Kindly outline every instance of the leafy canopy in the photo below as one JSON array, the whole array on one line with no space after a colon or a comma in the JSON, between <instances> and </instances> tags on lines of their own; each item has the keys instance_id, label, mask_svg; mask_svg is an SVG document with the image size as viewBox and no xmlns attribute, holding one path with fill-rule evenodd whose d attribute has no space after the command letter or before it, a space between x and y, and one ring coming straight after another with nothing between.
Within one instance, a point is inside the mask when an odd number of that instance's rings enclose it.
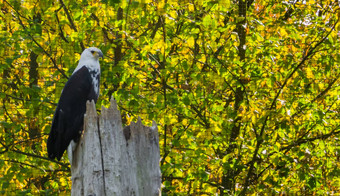
<instances>
[{"instance_id":1,"label":"leafy canopy","mask_svg":"<svg viewBox=\"0 0 340 196\"><path fill-rule=\"evenodd\" d=\"M148 124L154 119L159 125L163 195L216 194L244 194L263 192L271 194L296 192L324 194L339 193L340 159L339 135L340 129L339 68L339 4L335 1L292 1L280 3L272 1L172 1L154 0L132 1L52 1L48 0L28 1L5 0L0 2L0 42L0 82L0 194L68 194L71 188L70 169L66 156L59 162L47 160L46 142L55 108L63 86L75 68L81 52L85 47L96 46L104 52L106 58L102 61L101 92L97 107L109 105L109 99L112 95L118 102L124 123L128 124L139 116Z\"/></svg>"}]
</instances>

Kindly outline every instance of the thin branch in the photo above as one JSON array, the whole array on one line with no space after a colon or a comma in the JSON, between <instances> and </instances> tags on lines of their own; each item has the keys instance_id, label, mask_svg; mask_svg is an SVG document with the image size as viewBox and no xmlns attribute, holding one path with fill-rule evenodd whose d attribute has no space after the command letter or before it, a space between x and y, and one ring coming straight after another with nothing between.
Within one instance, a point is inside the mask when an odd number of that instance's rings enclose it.
<instances>
[{"instance_id":1,"label":"thin branch","mask_svg":"<svg viewBox=\"0 0 340 196\"><path fill-rule=\"evenodd\" d=\"M288 76L285 80L283 84L280 88L278 92L272 102L270 109L271 110L273 109L276 103L276 101L281 93L283 89L284 88L285 88L288 82L296 71L301 67L310 56L313 56L314 53L313 53L316 48L325 41L330 34L334 29L339 20L339 18L335 23L331 29L315 46L311 48L308 52L303 58L301 61Z\"/></svg>"},{"instance_id":2,"label":"thin branch","mask_svg":"<svg viewBox=\"0 0 340 196\"><path fill-rule=\"evenodd\" d=\"M6 149L2 151L0 151L0 154L3 154L7 152L8 150L8 146L6 146L0 139L0 144Z\"/></svg>"},{"instance_id":3,"label":"thin branch","mask_svg":"<svg viewBox=\"0 0 340 196\"><path fill-rule=\"evenodd\" d=\"M75 32L79 32L78 31L74 23L68 10L63 1L64 0L59 0L60 3L63 8L64 11L67 17L71 27ZM82 42L82 41L79 40L81 48L83 49L81 50L85 50L85 48Z\"/></svg>"},{"instance_id":4,"label":"thin branch","mask_svg":"<svg viewBox=\"0 0 340 196\"><path fill-rule=\"evenodd\" d=\"M69 43L69 42L64 35L64 33L61 27L60 22L58 16L58 14L59 10L63 7L61 6L60 8L55 11L55 14L59 29L60 33L59 31L59 34L64 41L68 43Z\"/></svg>"},{"instance_id":5,"label":"thin branch","mask_svg":"<svg viewBox=\"0 0 340 196\"><path fill-rule=\"evenodd\" d=\"M127 28L128 21L129 11L131 4L132 4L132 0L129 0L129 2L126 9L125 23L124 30L128 29Z\"/></svg>"},{"instance_id":6,"label":"thin branch","mask_svg":"<svg viewBox=\"0 0 340 196\"><path fill-rule=\"evenodd\" d=\"M320 139L324 140L329 138L330 137L335 135L340 134L340 131L335 131L338 130L340 127L340 125L339 125L330 132L330 133L322 135L319 135L315 137L306 139L302 139L287 146L281 148L280 147L279 152L285 151L282 153L286 154L294 147L298 146L302 144L314 141ZM262 170L256 177L252 182L256 181L256 180L262 176L262 175L267 169L275 167L274 166L271 162L271 164ZM271 156L277 153L277 152L273 153L268 156ZM276 170L280 169L281 168L276 168ZM246 164L247 165L251 163Z\"/></svg>"},{"instance_id":7,"label":"thin branch","mask_svg":"<svg viewBox=\"0 0 340 196\"><path fill-rule=\"evenodd\" d=\"M200 124L208 129L210 127L210 123L209 122L199 109L193 104L190 105L193 110L194 110L197 115L203 122L204 123L199 122Z\"/></svg>"},{"instance_id":8,"label":"thin branch","mask_svg":"<svg viewBox=\"0 0 340 196\"><path fill-rule=\"evenodd\" d=\"M280 152L281 151L289 150L296 146L298 146L305 143L314 141L320 139L322 139L323 140L328 138L334 135L336 135L340 133L340 129L339 131L340 125L337 126L337 127L333 129L330 133L326 134L324 134L318 135L312 138L302 139L302 138L295 142L294 142L291 144L287 146L280 148Z\"/></svg>"},{"instance_id":9,"label":"thin branch","mask_svg":"<svg viewBox=\"0 0 340 196\"><path fill-rule=\"evenodd\" d=\"M4 93L0 92L0 94L2 94L6 96L11 97L11 98L23 101L28 102L32 101L32 99L28 99L17 97ZM48 103L55 106L58 104L48 101L44 101L38 100L39 102L44 103Z\"/></svg>"},{"instance_id":10,"label":"thin branch","mask_svg":"<svg viewBox=\"0 0 340 196\"><path fill-rule=\"evenodd\" d=\"M52 62L54 66L63 76L64 77L68 79L68 78L64 72L57 66L56 62L48 52L41 46L27 30L27 28L23 23L20 17L21 17L20 13L15 9L14 8L12 5L5 0L4 0L16 13L17 14L17 18L19 22L19 23L27 33L27 34L32 40L43 52L44 53L47 55Z\"/></svg>"},{"instance_id":11,"label":"thin branch","mask_svg":"<svg viewBox=\"0 0 340 196\"><path fill-rule=\"evenodd\" d=\"M162 166L165 162L167 156L169 155L171 151L165 151L165 152L162 158L161 157L160 165ZM180 136L176 137L177 135L176 133L173 137L176 139L173 140L179 141L183 135L179 135ZM174 143L171 143L170 149L175 149L179 150L179 149L174 147ZM188 125L184 128L183 133L185 133L188 128L189 128L191 124ZM192 150L190 149L184 149L187 150Z\"/></svg>"},{"instance_id":12,"label":"thin branch","mask_svg":"<svg viewBox=\"0 0 340 196\"><path fill-rule=\"evenodd\" d=\"M311 48L301 61L288 76L285 80L283 84L276 95L271 104L270 109L271 110L273 109L276 103L276 101L284 88L285 88L288 82L288 81L299 68L304 64L307 59L315 54L314 51L321 43L323 43L330 34L334 29L339 20L339 18L335 23L332 28L315 46ZM246 177L244 187L240 195L245 195L246 191L248 188L250 181L249 181L251 174L252 176L252 171L254 168L254 166L256 159L257 154L261 145L263 141L263 135L265 127L269 118L269 113L266 117L261 129L261 131L258 138L257 137L257 142L253 157L250 163L249 169Z\"/></svg>"},{"instance_id":13,"label":"thin branch","mask_svg":"<svg viewBox=\"0 0 340 196\"><path fill-rule=\"evenodd\" d=\"M2 160L4 161L13 163L17 163L21 165L29 166L30 167L37 168L39 167L31 164L30 164L18 161L14 160Z\"/></svg>"},{"instance_id":14,"label":"thin branch","mask_svg":"<svg viewBox=\"0 0 340 196\"><path fill-rule=\"evenodd\" d=\"M296 7L295 5L298 1L299 0L295 1L292 5L291 4L285 13L281 18L283 19L281 20L287 21L292 15Z\"/></svg>"},{"instance_id":15,"label":"thin branch","mask_svg":"<svg viewBox=\"0 0 340 196\"><path fill-rule=\"evenodd\" d=\"M239 84L241 84L242 87L245 91L246 87L244 86L244 82L242 82L242 80L234 75L228 68L222 60L220 60L215 52L213 52L215 58L227 71L231 74L233 78L237 80ZM245 92L246 100L249 106L249 100L248 95L246 91L243 92ZM236 91L230 86L231 89L234 93L236 96ZM226 81L225 78L224 81Z\"/></svg>"},{"instance_id":16,"label":"thin branch","mask_svg":"<svg viewBox=\"0 0 340 196\"><path fill-rule=\"evenodd\" d=\"M112 44L113 43L113 39L111 39L109 38L107 30L103 27L102 26L102 31L104 35L105 39L107 39L109 42L110 43ZM99 27L100 25L99 26L100 21L99 18L93 13L92 12L91 16L96 22ZM105 27L107 27L106 25Z\"/></svg>"},{"instance_id":17,"label":"thin branch","mask_svg":"<svg viewBox=\"0 0 340 196\"><path fill-rule=\"evenodd\" d=\"M282 153L287 154L293 147L301 145L301 144L317 140L318 139L326 139L332 136L340 133L340 131L335 131L339 129L340 125L339 125L332 130L332 131L327 134L322 134L312 138L304 139L303 139L310 131L316 127L317 123L315 123L309 130L296 141L292 142L290 145L283 147L279 149L279 152L284 151L286 151ZM256 179L258 179L266 169L270 168L268 166L267 168L263 170L260 174L256 176ZM278 152L275 152L268 154L268 158L269 157L277 153ZM254 159L251 160L251 161L246 164L246 165L250 165L252 164ZM253 181L248 184L250 184L255 180L251 180ZM274 166L272 165L272 163L270 167ZM333 102L332 106L334 104ZM332 107L331 105L330 108Z\"/></svg>"},{"instance_id":18,"label":"thin branch","mask_svg":"<svg viewBox=\"0 0 340 196\"><path fill-rule=\"evenodd\" d=\"M27 166L40 169L46 172L70 172L70 170L66 169L58 169L52 170L48 169L40 168L37 166L30 164L14 160L2 160L4 161L13 163L17 163L18 164Z\"/></svg>"},{"instance_id":19,"label":"thin branch","mask_svg":"<svg viewBox=\"0 0 340 196\"><path fill-rule=\"evenodd\" d=\"M9 148L11 146L17 146L18 144L25 143L36 139L40 139L45 135L38 135L38 136L25 140L21 141L18 141L10 145L9 144Z\"/></svg>"},{"instance_id":20,"label":"thin branch","mask_svg":"<svg viewBox=\"0 0 340 196\"><path fill-rule=\"evenodd\" d=\"M46 157L40 156L35 154L23 152L19 150L14 149L10 149L10 150L19 154L21 154L32 157L41 159L53 162L58 164L68 169L69 172L70 170L69 165L58 161L52 160Z\"/></svg>"},{"instance_id":21,"label":"thin branch","mask_svg":"<svg viewBox=\"0 0 340 196\"><path fill-rule=\"evenodd\" d=\"M251 159L250 164L248 172L246 177L245 182L243 189L240 194L241 195L245 195L245 194L248 189L248 187L250 183L249 179L252 174L253 168L254 170L254 165L256 161L256 158L258 154L259 149L263 141L263 139L262 137L264 132L264 128L267 121L269 117L269 115L267 115L265 120L261 129L260 135L257 137L257 141L254 153L253 154L252 161Z\"/></svg>"},{"instance_id":22,"label":"thin branch","mask_svg":"<svg viewBox=\"0 0 340 196\"><path fill-rule=\"evenodd\" d=\"M324 96L332 87L339 78L339 76L337 76L334 80L330 82L327 88L320 93L311 101L306 105L303 107L298 111L291 116L291 119L295 118L295 117L308 107L318 99Z\"/></svg>"},{"instance_id":23,"label":"thin branch","mask_svg":"<svg viewBox=\"0 0 340 196\"><path fill-rule=\"evenodd\" d=\"M155 25L151 25L155 27L153 31L152 32L151 36L150 37L151 40L154 39L155 36L157 31L161 26L162 20L160 15L157 22Z\"/></svg>"}]
</instances>

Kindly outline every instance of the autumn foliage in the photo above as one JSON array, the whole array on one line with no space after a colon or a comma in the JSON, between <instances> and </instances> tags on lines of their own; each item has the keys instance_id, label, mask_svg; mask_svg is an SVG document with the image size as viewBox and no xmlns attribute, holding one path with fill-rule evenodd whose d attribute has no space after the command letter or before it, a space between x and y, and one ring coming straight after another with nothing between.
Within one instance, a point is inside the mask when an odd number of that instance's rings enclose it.
<instances>
[{"instance_id":1,"label":"autumn foliage","mask_svg":"<svg viewBox=\"0 0 340 196\"><path fill-rule=\"evenodd\" d=\"M340 142L340 93L340 41L340 6L338 1L325 0L309 1L285 1L239 0L177 1L169 0L117 1L107 0L97 1L1 0L0 8L0 194L69 194L71 186L70 168L66 155L61 162L47 160L46 142L55 108L64 84L76 66L81 52L86 47L95 46L101 49L106 57L101 62L101 93L97 105L99 111L101 105L108 106L111 95L116 99L125 125L135 120L140 116L145 123L157 122L160 135L161 164L163 188L163 195L218 195L261 193L278 194L338 194L340 190Z\"/></svg>"}]
</instances>

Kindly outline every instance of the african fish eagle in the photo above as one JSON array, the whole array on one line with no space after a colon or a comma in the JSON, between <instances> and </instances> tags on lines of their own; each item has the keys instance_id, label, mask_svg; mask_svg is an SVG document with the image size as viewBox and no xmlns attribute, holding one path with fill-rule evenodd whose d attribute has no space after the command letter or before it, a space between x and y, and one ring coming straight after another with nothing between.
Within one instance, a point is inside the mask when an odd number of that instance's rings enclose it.
<instances>
[{"instance_id":1,"label":"african fish eagle","mask_svg":"<svg viewBox=\"0 0 340 196\"><path fill-rule=\"evenodd\" d=\"M47 143L48 156L51 160L56 158L59 161L72 140L77 143L83 129L84 115L86 111L86 101L91 100L97 101L99 94L100 70L99 58L104 56L100 49L93 47L91 47L84 50L81 55L78 65L65 85L62 91L57 107L55 111L51 129Z\"/></svg>"}]
</instances>

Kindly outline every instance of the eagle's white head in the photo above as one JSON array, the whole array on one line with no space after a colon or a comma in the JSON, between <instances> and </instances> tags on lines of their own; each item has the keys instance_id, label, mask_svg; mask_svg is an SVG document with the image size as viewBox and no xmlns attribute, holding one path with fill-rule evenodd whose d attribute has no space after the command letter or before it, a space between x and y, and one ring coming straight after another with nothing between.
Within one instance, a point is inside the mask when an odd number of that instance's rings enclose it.
<instances>
[{"instance_id":1,"label":"eagle's white head","mask_svg":"<svg viewBox=\"0 0 340 196\"><path fill-rule=\"evenodd\" d=\"M93 70L98 70L100 73L99 57L103 58L103 54L101 50L95 47L89 47L82 52L78 65L74 71L73 74L83 66L86 66L88 69Z\"/></svg>"},{"instance_id":2,"label":"eagle's white head","mask_svg":"<svg viewBox=\"0 0 340 196\"><path fill-rule=\"evenodd\" d=\"M85 60L96 60L98 61L100 57L103 57L103 54L101 50L95 47L90 47L86 49L82 52L80 60L84 59Z\"/></svg>"}]
</instances>

